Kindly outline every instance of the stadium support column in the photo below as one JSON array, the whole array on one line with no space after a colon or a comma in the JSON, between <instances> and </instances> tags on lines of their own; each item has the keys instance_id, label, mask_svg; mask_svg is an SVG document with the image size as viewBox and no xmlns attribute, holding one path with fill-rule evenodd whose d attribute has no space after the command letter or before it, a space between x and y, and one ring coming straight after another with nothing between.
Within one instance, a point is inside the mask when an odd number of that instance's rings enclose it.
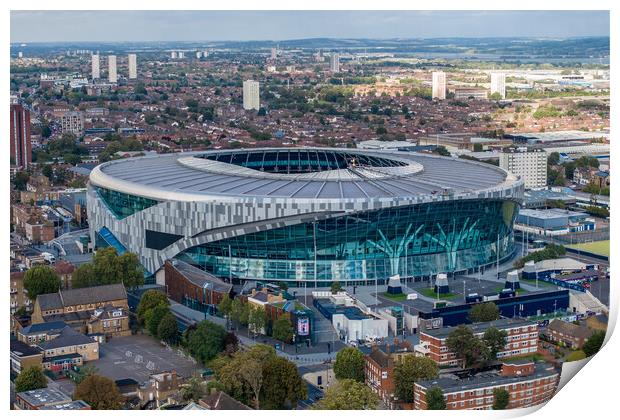
<instances>
[{"instance_id":1,"label":"stadium support column","mask_svg":"<svg viewBox=\"0 0 620 420\"><path fill-rule=\"evenodd\" d=\"M316 221L313 221L313 238L314 258L314 285L315 291L317 288L317 282L318 278L317 271L317 255L316 234Z\"/></svg>"},{"instance_id":2,"label":"stadium support column","mask_svg":"<svg viewBox=\"0 0 620 420\"><path fill-rule=\"evenodd\" d=\"M229 283L232 284L232 257L231 246L229 243L228 247L229 257Z\"/></svg>"},{"instance_id":3,"label":"stadium support column","mask_svg":"<svg viewBox=\"0 0 620 420\"><path fill-rule=\"evenodd\" d=\"M497 279L499 279L499 262L500 244L500 234L498 233L497 237L497 241L496 260L496 269Z\"/></svg>"}]
</instances>

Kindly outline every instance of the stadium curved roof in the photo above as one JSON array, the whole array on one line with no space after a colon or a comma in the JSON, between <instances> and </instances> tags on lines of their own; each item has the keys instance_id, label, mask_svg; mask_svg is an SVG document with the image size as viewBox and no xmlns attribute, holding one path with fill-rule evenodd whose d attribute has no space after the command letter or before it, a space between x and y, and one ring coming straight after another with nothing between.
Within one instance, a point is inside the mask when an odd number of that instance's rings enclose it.
<instances>
[{"instance_id":1,"label":"stadium curved roof","mask_svg":"<svg viewBox=\"0 0 620 420\"><path fill-rule=\"evenodd\" d=\"M135 195L161 200L200 201L219 197L307 199L320 200L357 200L407 198L450 194L475 196L483 191L508 189L520 182L516 177L497 167L456 158L449 158L417 153L350 149L294 148L224 150L139 157L103 163L91 172L90 181L93 185Z\"/></svg>"}]
</instances>

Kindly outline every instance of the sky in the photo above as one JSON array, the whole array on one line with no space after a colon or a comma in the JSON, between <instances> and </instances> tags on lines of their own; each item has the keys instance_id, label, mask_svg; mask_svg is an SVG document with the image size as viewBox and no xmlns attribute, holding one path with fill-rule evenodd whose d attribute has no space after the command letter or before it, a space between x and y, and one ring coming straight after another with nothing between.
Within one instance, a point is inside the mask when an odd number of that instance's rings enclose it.
<instances>
[{"instance_id":1,"label":"sky","mask_svg":"<svg viewBox=\"0 0 620 420\"><path fill-rule=\"evenodd\" d=\"M425 38L448 37L558 37L609 36L609 11L604 11L11 11L11 42L130 42L163 41L280 40L322 37L335 38Z\"/></svg>"}]
</instances>

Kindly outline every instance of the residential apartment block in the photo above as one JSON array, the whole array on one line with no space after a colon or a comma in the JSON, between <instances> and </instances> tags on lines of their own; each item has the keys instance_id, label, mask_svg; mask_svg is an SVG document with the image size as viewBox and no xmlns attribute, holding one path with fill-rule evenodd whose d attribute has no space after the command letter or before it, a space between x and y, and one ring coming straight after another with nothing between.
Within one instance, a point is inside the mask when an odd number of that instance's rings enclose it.
<instances>
[{"instance_id":1,"label":"residential apartment block","mask_svg":"<svg viewBox=\"0 0 620 420\"><path fill-rule=\"evenodd\" d=\"M496 354L498 359L506 358L516 356L524 356L536 353L538 348L538 339L539 335L538 324L534 321L530 321L513 318L511 319L501 319L496 321L481 323L476 323L467 325L477 337L481 338L486 330L492 327L496 328L507 333L505 348ZM444 327L439 329L423 330L420 331L420 344L415 346L415 353L421 356L429 357L433 360L440 366L458 366L462 363L462 359L457 358L455 353L449 351L447 344L447 337L458 327Z\"/></svg>"},{"instance_id":2,"label":"residential apartment block","mask_svg":"<svg viewBox=\"0 0 620 420\"><path fill-rule=\"evenodd\" d=\"M243 82L243 108L246 110L260 110L260 86L258 81L251 80L247 80Z\"/></svg>"},{"instance_id":3,"label":"residential apartment block","mask_svg":"<svg viewBox=\"0 0 620 420\"><path fill-rule=\"evenodd\" d=\"M395 390L394 373L395 364L408 355L414 355L414 348L408 341L395 341L394 345L372 346L370 353L365 355L365 382L380 398L389 408L393 408L395 402L394 395Z\"/></svg>"},{"instance_id":4,"label":"residential apartment block","mask_svg":"<svg viewBox=\"0 0 620 420\"><path fill-rule=\"evenodd\" d=\"M414 408L418 410L427 410L426 394L432 387L438 387L442 390L446 403L446 408L450 410L484 410L492 408L494 401L494 389L505 389L509 394L508 409L531 407L541 404L549 400L555 393L560 375L556 368L546 363L524 362L526 363L505 363L499 372L487 372L463 379L448 377L414 383Z\"/></svg>"},{"instance_id":5,"label":"residential apartment block","mask_svg":"<svg viewBox=\"0 0 620 420\"><path fill-rule=\"evenodd\" d=\"M69 133L74 134L77 136L81 136L83 132L84 126L84 120L82 112L76 111L70 111L65 113L61 116L60 121L62 133Z\"/></svg>"},{"instance_id":6,"label":"residential apartment block","mask_svg":"<svg viewBox=\"0 0 620 420\"><path fill-rule=\"evenodd\" d=\"M524 180L526 189L544 188L547 184L547 156L545 151L541 149L530 149L523 147L517 148L505 148L499 155L499 167L508 171L515 175L520 177Z\"/></svg>"}]
</instances>

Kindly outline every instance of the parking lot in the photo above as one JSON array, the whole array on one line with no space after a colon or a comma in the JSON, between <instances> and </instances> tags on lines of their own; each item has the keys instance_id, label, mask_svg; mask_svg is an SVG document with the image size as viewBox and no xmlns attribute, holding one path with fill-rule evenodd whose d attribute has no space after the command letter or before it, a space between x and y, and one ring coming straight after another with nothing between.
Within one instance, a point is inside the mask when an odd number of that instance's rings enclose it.
<instances>
[{"instance_id":1,"label":"parking lot","mask_svg":"<svg viewBox=\"0 0 620 420\"><path fill-rule=\"evenodd\" d=\"M86 365L96 367L101 375L108 377L114 380L126 378L131 378L141 383L147 380L150 374L170 370L174 370L183 377L188 377L201 368L198 364L178 351L161 345L159 341L147 335L133 335L135 336L113 338L107 343L100 345L100 360L85 363Z\"/></svg>"}]
</instances>

